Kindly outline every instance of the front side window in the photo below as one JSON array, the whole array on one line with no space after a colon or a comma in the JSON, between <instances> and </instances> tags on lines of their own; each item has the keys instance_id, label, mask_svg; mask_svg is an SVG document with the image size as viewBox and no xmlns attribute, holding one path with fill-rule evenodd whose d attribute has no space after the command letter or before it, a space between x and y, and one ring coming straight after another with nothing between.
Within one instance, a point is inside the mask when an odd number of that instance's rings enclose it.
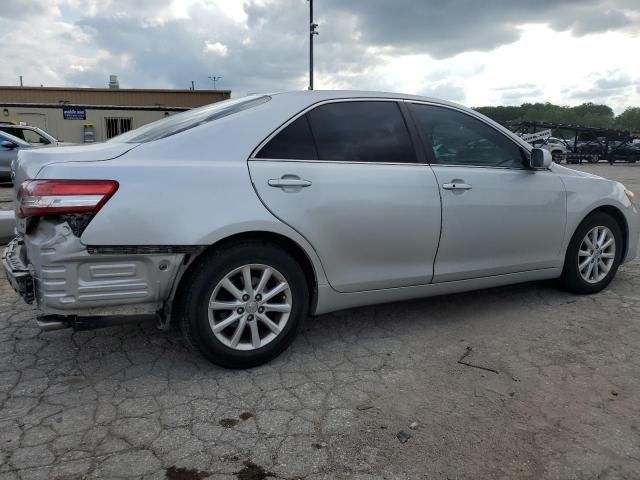
<instances>
[{"instance_id":1,"label":"front side window","mask_svg":"<svg viewBox=\"0 0 640 480\"><path fill-rule=\"evenodd\" d=\"M470 115L444 107L418 104L411 104L411 110L418 127L424 137L431 141L436 163L448 165L481 166L517 168L524 168L524 155L520 147L500 132Z\"/></svg>"},{"instance_id":2,"label":"front side window","mask_svg":"<svg viewBox=\"0 0 640 480\"><path fill-rule=\"evenodd\" d=\"M384 101L352 101L324 104L314 109L307 114L320 160L355 162L399 162L404 163L415 162L415 152L404 119L396 102Z\"/></svg>"}]
</instances>

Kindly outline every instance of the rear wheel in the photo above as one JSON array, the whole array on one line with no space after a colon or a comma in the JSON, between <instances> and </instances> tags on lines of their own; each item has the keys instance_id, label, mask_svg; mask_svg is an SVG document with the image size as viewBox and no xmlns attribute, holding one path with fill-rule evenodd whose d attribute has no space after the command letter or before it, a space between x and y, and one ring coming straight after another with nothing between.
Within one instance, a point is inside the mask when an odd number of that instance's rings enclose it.
<instances>
[{"instance_id":1,"label":"rear wheel","mask_svg":"<svg viewBox=\"0 0 640 480\"><path fill-rule=\"evenodd\" d=\"M230 368L250 368L267 362L276 357L290 345L302 326L308 312L309 297L305 275L297 262L276 245L258 242L251 242L217 251L202 259L202 263L190 278L186 290L182 328L187 341L213 363Z\"/></svg>"},{"instance_id":2,"label":"rear wheel","mask_svg":"<svg viewBox=\"0 0 640 480\"><path fill-rule=\"evenodd\" d=\"M586 218L575 231L567 250L561 282L565 289L574 293L583 294L589 294L599 292L609 284L617 272L622 256L623 250L622 231L617 222L608 214L597 212Z\"/></svg>"}]
</instances>

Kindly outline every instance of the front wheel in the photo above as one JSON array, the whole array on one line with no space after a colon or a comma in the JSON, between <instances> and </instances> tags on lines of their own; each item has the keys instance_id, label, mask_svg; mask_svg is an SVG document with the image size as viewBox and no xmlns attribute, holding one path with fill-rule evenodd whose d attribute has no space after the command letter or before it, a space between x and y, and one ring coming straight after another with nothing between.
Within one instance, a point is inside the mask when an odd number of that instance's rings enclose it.
<instances>
[{"instance_id":1,"label":"front wheel","mask_svg":"<svg viewBox=\"0 0 640 480\"><path fill-rule=\"evenodd\" d=\"M621 228L612 216L599 212L589 216L579 225L574 234L567 250L561 281L564 288L571 292L579 294L590 294L599 292L611 282L616 273L621 261L623 252L623 238Z\"/></svg>"},{"instance_id":2,"label":"front wheel","mask_svg":"<svg viewBox=\"0 0 640 480\"><path fill-rule=\"evenodd\" d=\"M287 348L300 330L308 312L309 298L307 283L303 272L297 262L277 245L259 242L250 242L213 252L203 258L187 284L182 329L187 341L212 362L228 368L251 368L270 361Z\"/></svg>"}]
</instances>

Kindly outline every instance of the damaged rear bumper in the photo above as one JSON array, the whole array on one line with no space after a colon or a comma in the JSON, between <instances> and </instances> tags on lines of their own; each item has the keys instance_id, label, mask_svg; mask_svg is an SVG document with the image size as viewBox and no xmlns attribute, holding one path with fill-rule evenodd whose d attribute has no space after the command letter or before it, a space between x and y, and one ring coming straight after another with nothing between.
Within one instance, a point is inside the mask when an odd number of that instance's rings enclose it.
<instances>
[{"instance_id":1,"label":"damaged rear bumper","mask_svg":"<svg viewBox=\"0 0 640 480\"><path fill-rule=\"evenodd\" d=\"M14 238L8 245L2 254L2 265L9 283L16 292L29 304L33 303L35 296L34 280L30 269L24 260L24 242L19 238Z\"/></svg>"},{"instance_id":2,"label":"damaged rear bumper","mask_svg":"<svg viewBox=\"0 0 640 480\"><path fill-rule=\"evenodd\" d=\"M36 301L42 315L39 319L40 326L47 330L70 327L81 329L95 328L151 318L163 310L164 304L170 296L178 274L184 267L185 253L177 253L170 249L158 254L156 250L106 249L87 248L63 220L41 220L28 234L12 240L3 254L2 262L9 281L15 290L29 303Z\"/></svg>"}]
</instances>

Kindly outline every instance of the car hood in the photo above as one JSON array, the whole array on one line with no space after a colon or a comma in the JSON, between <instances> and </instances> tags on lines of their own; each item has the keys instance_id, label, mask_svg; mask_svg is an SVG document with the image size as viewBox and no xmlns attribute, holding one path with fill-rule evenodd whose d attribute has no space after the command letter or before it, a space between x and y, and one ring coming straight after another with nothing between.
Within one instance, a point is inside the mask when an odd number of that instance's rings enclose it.
<instances>
[{"instance_id":1,"label":"car hood","mask_svg":"<svg viewBox=\"0 0 640 480\"><path fill-rule=\"evenodd\" d=\"M47 165L64 162L80 162L103 161L109 160L120 156L137 146L137 144L125 143L109 143L101 143L87 144L72 146L53 146L45 148L31 148L20 151L15 164L12 168L14 175L14 184L17 188L23 180L36 178L41 169Z\"/></svg>"},{"instance_id":2,"label":"car hood","mask_svg":"<svg viewBox=\"0 0 640 480\"><path fill-rule=\"evenodd\" d=\"M603 177L585 172L576 170L559 165L554 163L552 166L552 170L557 173L564 176L571 177L579 177L588 178L601 179L605 180Z\"/></svg>"}]
</instances>

